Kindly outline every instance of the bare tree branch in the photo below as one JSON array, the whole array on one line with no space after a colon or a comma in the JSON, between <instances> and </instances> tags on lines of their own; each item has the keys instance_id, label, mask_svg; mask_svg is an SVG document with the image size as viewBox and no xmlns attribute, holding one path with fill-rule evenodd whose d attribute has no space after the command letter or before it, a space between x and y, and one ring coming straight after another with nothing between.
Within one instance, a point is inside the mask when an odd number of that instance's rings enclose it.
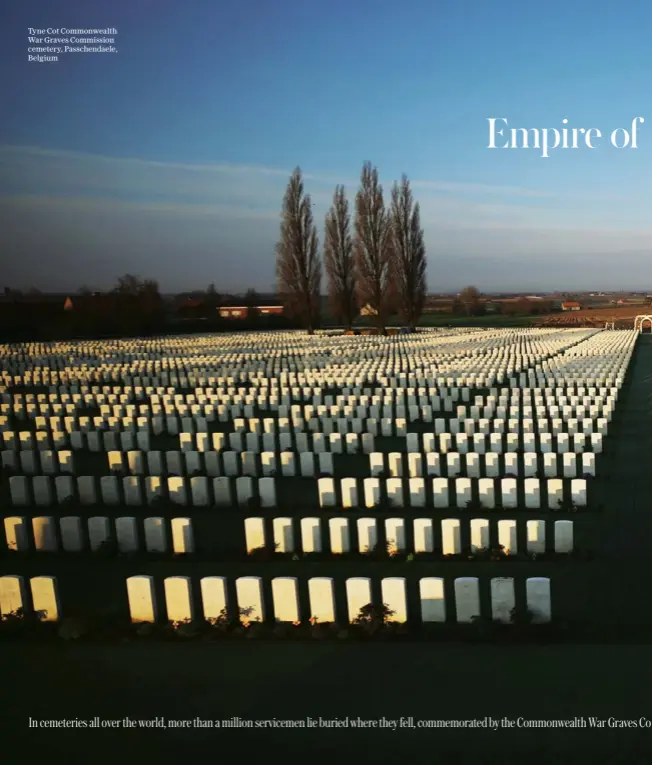
<instances>
[{"instance_id":1,"label":"bare tree branch","mask_svg":"<svg viewBox=\"0 0 652 765\"><path fill-rule=\"evenodd\" d=\"M346 325L350 330L357 313L355 289L355 277L352 239L350 229L350 218L348 201L343 186L338 186L335 191L332 205L326 216L325 227L324 254L325 267L328 279L329 304L335 318Z\"/></svg>"},{"instance_id":2,"label":"bare tree branch","mask_svg":"<svg viewBox=\"0 0 652 765\"><path fill-rule=\"evenodd\" d=\"M301 170L297 167L291 177L284 197L280 229L280 237L276 247L278 291L289 315L299 318L307 328L309 333L313 334L318 317L321 279L321 264L318 253L318 240L315 226L313 221L311 199L304 192Z\"/></svg>"},{"instance_id":3,"label":"bare tree branch","mask_svg":"<svg viewBox=\"0 0 652 765\"><path fill-rule=\"evenodd\" d=\"M423 310L426 294L426 271L427 261L423 233L420 222L420 207L414 200L408 179L404 174L399 185L395 183L392 192L391 220L393 258L392 264L393 278L397 294L397 301L400 314L407 325L413 329L417 326Z\"/></svg>"}]
</instances>

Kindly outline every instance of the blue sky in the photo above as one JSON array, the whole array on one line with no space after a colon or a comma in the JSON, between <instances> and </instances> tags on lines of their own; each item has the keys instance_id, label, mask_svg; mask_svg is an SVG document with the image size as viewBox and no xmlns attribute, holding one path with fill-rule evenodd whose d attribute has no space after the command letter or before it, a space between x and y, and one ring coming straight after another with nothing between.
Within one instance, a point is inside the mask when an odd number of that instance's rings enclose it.
<instances>
[{"instance_id":1,"label":"blue sky","mask_svg":"<svg viewBox=\"0 0 652 765\"><path fill-rule=\"evenodd\" d=\"M327 3L304 0L185 0L34 0L13 6L0 28L0 103L4 106L0 127L0 285L68 291L85 284L102 290L125 271L157 279L165 292L204 287L212 281L223 291L273 288L275 248L283 190L293 166L302 166L320 232L335 184L344 182L352 200L363 160L377 164L388 196L392 181L407 173L420 203L429 255L428 281L431 290L454 290L470 283L487 290L652 288L651 213L652 100L650 94L652 3L634 0L622 6L601 0L537 3L475 0L331 0ZM507 118L510 127L559 128L566 117L570 127L599 128L604 136L597 149L556 150L545 160L536 149L488 149L487 117ZM116 54L71 54L54 63L27 62L29 27L117 27ZM610 147L610 132L644 116L636 150Z\"/></svg>"}]
</instances>

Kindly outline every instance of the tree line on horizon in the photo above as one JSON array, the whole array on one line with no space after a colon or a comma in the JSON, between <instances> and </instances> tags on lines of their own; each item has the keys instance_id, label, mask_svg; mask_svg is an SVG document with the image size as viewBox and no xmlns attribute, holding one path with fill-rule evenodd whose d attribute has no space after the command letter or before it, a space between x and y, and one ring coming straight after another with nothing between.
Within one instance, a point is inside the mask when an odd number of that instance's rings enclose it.
<instances>
[{"instance_id":1,"label":"tree line on horizon","mask_svg":"<svg viewBox=\"0 0 652 765\"><path fill-rule=\"evenodd\" d=\"M305 192L302 171L297 167L290 177L283 201L279 238L276 248L276 270L278 294L290 316L297 318L310 334L318 326L322 271L326 273L329 308L335 319L350 330L361 309L368 314L381 334L386 334L386 324L392 314L397 313L409 328L416 328L425 305L427 256L421 224L419 203L414 200L409 181L405 175L392 186L390 202L386 204L377 168L365 161L362 169L359 188L354 201L354 218L352 223L349 201L342 185L337 186L324 222L323 261L320 255L319 240L313 215L311 196Z\"/></svg>"}]
</instances>

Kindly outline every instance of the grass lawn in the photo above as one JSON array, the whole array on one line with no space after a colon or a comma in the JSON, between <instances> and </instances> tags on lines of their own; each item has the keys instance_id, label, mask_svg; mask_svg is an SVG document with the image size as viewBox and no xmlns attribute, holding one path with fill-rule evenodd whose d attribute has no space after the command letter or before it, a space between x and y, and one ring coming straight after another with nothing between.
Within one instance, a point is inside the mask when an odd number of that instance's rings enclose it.
<instances>
[{"instance_id":1,"label":"grass lawn","mask_svg":"<svg viewBox=\"0 0 652 765\"><path fill-rule=\"evenodd\" d=\"M27 645L3 644L3 688L13 689L2 719L11 734L3 736L5 755L14 745L84 763L100 755L129 758L201 753L217 758L232 753L290 758L313 757L317 751L353 758L371 755L376 745L387 758L402 755L434 763L437 754L447 754L446 762L490 762L498 751L506 764L519 754L534 762L567 761L583 755L608 754L610 762L633 762L631 755L649 745L652 729L555 729L529 728L470 729L376 728L209 729L30 729L28 719L109 719L224 720L236 717L246 720L356 719L393 720L408 716L418 720L500 719L553 720L594 717L636 720L652 716L652 668L649 648L637 646L474 646L415 644L409 645L320 643L312 645L252 642L223 644Z\"/></svg>"},{"instance_id":2,"label":"grass lawn","mask_svg":"<svg viewBox=\"0 0 652 765\"><path fill-rule=\"evenodd\" d=\"M480 316L456 316L446 314L424 314L419 322L419 326L426 327L493 327L499 328L520 327L532 327L534 317L530 316L506 316L498 314L488 314Z\"/></svg>"},{"instance_id":3,"label":"grass lawn","mask_svg":"<svg viewBox=\"0 0 652 765\"><path fill-rule=\"evenodd\" d=\"M358 758L452 763L573 762L639 763L649 761L652 728L588 727L588 717L638 722L644 717L652 724L652 667L650 645L575 644L543 646L510 644L470 645L434 643L277 642L70 644L62 642L38 644L1 644L3 711L0 723L4 760L10 763L28 760L30 754L82 763L120 758L126 762L195 755L217 760L233 757L297 760L336 754L344 763ZM601 556L594 563L554 564L554 578L598 639L622 624L621 633L637 631L641 640L650 640L652 619L643 594L650 590L649 540L652 536L650 457L652 453L652 339L644 338L636 355L613 424L601 485L606 511L595 515L595 532L591 539ZM208 720L302 720L311 719L420 720L520 719L549 721L584 718L587 728L501 727L497 730L426 728L251 728L125 729L123 719ZM99 596L98 581L112 591L124 592L125 563L104 562L109 571L86 584L83 570L63 558L54 571L63 585ZM29 720L89 720L95 717L122 722L118 729L29 728ZM431 572L445 568L455 577L457 565L416 564ZM186 573L186 565L201 575L203 565L178 562L174 571ZM477 564L476 575L489 577L493 564ZM156 577L170 563L147 565ZM27 575L33 563L26 561L21 571ZM505 575L509 567L535 564L502 564ZM290 562L269 567L295 566Z\"/></svg>"}]
</instances>

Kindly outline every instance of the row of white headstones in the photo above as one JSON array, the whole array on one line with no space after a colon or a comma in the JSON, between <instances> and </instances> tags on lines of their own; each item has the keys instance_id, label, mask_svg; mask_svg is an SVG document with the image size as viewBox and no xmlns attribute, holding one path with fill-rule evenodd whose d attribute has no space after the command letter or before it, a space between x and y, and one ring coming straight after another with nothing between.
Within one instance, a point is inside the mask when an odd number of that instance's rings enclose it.
<instances>
[{"instance_id":1,"label":"row of white headstones","mask_svg":"<svg viewBox=\"0 0 652 765\"><path fill-rule=\"evenodd\" d=\"M183 506L251 509L253 500L262 508L276 508L277 502L275 478L254 479L248 476L236 478L195 476L189 479L183 477L127 476L121 480L115 475L103 476L80 476L75 480L80 505L139 506L154 504L159 498ZM383 495L393 507L425 508L428 503L427 480L432 491L432 506L439 509L464 508L473 500L473 484L477 484L480 504L489 509L499 506L505 509L517 508L519 501L519 478L509 477L500 479L459 477L454 479L444 477L426 478L341 478L324 477L317 479L318 506L323 509L339 507L343 509L372 508L381 505ZM73 476L59 476L53 479L49 476L10 476L9 481L11 500L14 507L38 506L45 507L77 501ZM554 478L542 479L529 477L523 479L525 508L538 510L542 505L542 485L549 509L555 509L569 497L577 507L587 506L587 478ZM498 499L496 488L497 480L500 494Z\"/></svg>"},{"instance_id":2,"label":"row of white headstones","mask_svg":"<svg viewBox=\"0 0 652 765\"><path fill-rule=\"evenodd\" d=\"M310 609L310 614L301 614L298 579L294 577L275 577L271 579L272 602L266 605L262 577L246 576L235 579L237 610L244 622L265 621L268 613L267 605L275 621L294 623L310 619L319 623L332 623L336 621L336 610L334 580L329 577L312 577L307 580ZM192 621L199 618L209 621L219 619L228 605L226 577L218 576L203 577L200 581L201 605L198 609L193 598L191 577L173 576L164 579L166 618L171 622ZM44 621L58 621L62 615L56 576L41 576L29 578L31 598L27 596L24 577L17 575L0 576L0 614L10 614L21 610L37 612ZM146 575L127 577L126 584L131 620L135 623L159 621L154 577ZM444 622L448 618L443 577L424 577L419 580L420 612L421 622ZM454 610L456 622L470 622L481 615L480 580L476 577L459 577L454 580ZM490 582L491 618L509 623L516 602L514 578L491 578ZM392 613L390 620L400 623L407 621L407 580L401 577L388 577L380 580L382 602ZM550 579L542 577L531 577L525 583L527 606L536 622L545 622L551 619L550 592ZM346 580L346 606L349 622L354 622L363 607L373 602L371 579L364 577L353 577Z\"/></svg>"},{"instance_id":3,"label":"row of white headstones","mask_svg":"<svg viewBox=\"0 0 652 765\"><path fill-rule=\"evenodd\" d=\"M375 342L361 360L359 338L315 338L303 342L298 335L246 337L236 335L231 342L247 346L246 352L227 355L223 338L205 338L212 352L206 355L194 337L178 343L144 341L130 346L124 343L115 350L103 343L80 345L67 349L63 346L4 348L0 356L1 375L5 385L90 384L112 380L128 385L140 379L139 368L157 375L160 383L184 388L221 383L232 385L243 382L270 388L270 378L277 378L280 383L337 388L376 382L386 388L423 384L435 378L438 384L488 388L495 384L526 387L528 382L549 379L590 380L592 375L602 378L613 378L613 371L635 343L635 333L607 333L540 330L534 333L490 332L445 338L439 333L421 334L410 340ZM142 362L142 356L150 354L157 344L169 358Z\"/></svg>"},{"instance_id":4,"label":"row of white headstones","mask_svg":"<svg viewBox=\"0 0 652 765\"><path fill-rule=\"evenodd\" d=\"M120 474L159 476L192 476L205 473L207 477L237 477L242 475L253 477L273 477L277 475L280 460L280 475L284 477L299 477L335 476L335 465L332 452L303 452L297 455L287 452L278 455L274 452L255 453L180 451L175 450L144 452L136 450L127 452L115 451L108 452L108 471ZM464 469L469 477L496 477L507 474L535 477L539 470L539 456L533 452L524 453L521 461L517 452L480 454L476 452L449 452L445 454L433 451L407 452L407 470L404 452L370 452L369 457L370 478L386 473L391 477L442 477L458 477ZM3 465L15 472L19 469L23 475L63 475L76 473L73 455L71 451L49 452L25 452L18 452L3 452ZM595 452L561 452L564 477L576 477L579 469L581 475L595 475ZM545 477L557 477L559 466L559 452L542 453Z\"/></svg>"},{"instance_id":5,"label":"row of white headstones","mask_svg":"<svg viewBox=\"0 0 652 765\"><path fill-rule=\"evenodd\" d=\"M472 436L469 418L491 437L484 414L517 414L530 415L537 407L539 448L547 446L541 414L548 412L556 439L581 427L595 436L605 432L634 347L632 333L535 331L429 332L407 338L309 338L294 334L170 339L166 340L36 346L0 350L1 375L5 385L49 385L51 399L21 397L6 389L2 393L2 417L11 414L35 419L49 413L75 415L76 408L87 405L130 407L142 395L148 406L147 426L135 433L147 448L149 433L178 431L179 414L193 413L187 425L190 436L204 432L204 421L211 417L233 423L233 432L225 435L231 447L269 434L294 446L304 433L306 406L299 413L292 400L311 401L316 416L308 422L313 441L320 428L347 430L328 444L341 447L360 428L357 405L380 417L367 419L363 426L387 435L401 433L414 449L415 438L407 429L407 419L426 421L438 410L464 416L464 423L433 417L434 434L446 453L461 432ZM113 409L104 409L100 422L79 417L51 433L39 438L49 445L49 435L84 433L77 443L102 450L99 428L117 430L126 424ZM190 494L209 495L211 486L226 494L226 477L192 476ZM276 414L274 432L258 433L254 408L263 404ZM253 495L251 475L235 478L236 496L245 505ZM343 504L357 505L357 480L344 478L340 483ZM317 481L322 506L328 507L336 492L332 476ZM508 437L533 434L532 416L508 424ZM469 404L472 387L493 388L489 398L476 398L473 407L453 410L460 400ZM77 483L94 503L98 499L94 476L81 476ZM505 478L500 482L503 505L516 495L517 479ZM172 495L187 502L183 476L169 476ZM469 478L456 478L455 491L458 503L469 497ZM582 479L570 489L579 505L586 501L586 486ZM445 519L442 538L454 539L459 519ZM434 496L442 501L449 480L433 477ZM526 498L538 496L539 479L526 477ZM274 485L271 475L258 479L260 500ZM26 476L12 476L12 485L27 498ZM116 495L117 476L102 476L100 484ZM346 390L347 401L322 395L323 388ZM51 489L49 474L31 478L47 494ZM375 495L379 478L365 479L365 494ZM420 496L422 477L412 476L410 494ZM114 390L92 390L94 383L117 382ZM371 519L360 519L368 540L373 538ZM146 389L151 382L157 387L172 386L162 396ZM55 486L70 486L71 476L56 476ZM140 475L124 478L124 487L138 485ZM480 478L486 493L493 489L493 479ZM242 414L248 416L251 433L243 433ZM158 476L144 478L155 494ZM376 400L364 393L366 387L379 388ZM549 478L548 497L560 488ZM534 389L534 410L531 396L518 391L526 387ZM180 394L177 387L197 389L196 394ZM261 519L246 519L252 531ZM402 479L392 478L395 493ZM185 435L182 448L191 441ZM7 431L8 420L0 424Z\"/></svg>"},{"instance_id":6,"label":"row of white headstones","mask_svg":"<svg viewBox=\"0 0 652 765\"><path fill-rule=\"evenodd\" d=\"M174 554L194 553L195 549L192 519L183 517L166 518L121 516L114 519L104 516L94 516L86 519L79 516L62 516L58 520L51 516L36 516L31 519L31 535L28 518L22 516L9 516L4 519L5 538L9 550L23 552L33 550L45 552L81 552L86 549L97 552L114 537L119 552L127 554L141 551L140 530L141 520L145 551L152 553L166 553L169 539ZM267 539L266 518L251 516L243 519L247 552L257 550L271 542L279 553L294 553L298 551L294 519L290 517L275 517L271 519L272 539ZM456 555L462 553L461 532L463 523L469 525L471 550L476 551L490 549L490 520L483 518L449 518L440 520L441 546L443 555ZM506 554L518 553L518 526L526 523L526 548L529 553L546 553L546 521L502 519L496 522L498 544L503 547ZM300 532L300 548L303 553L320 553L325 549L322 522L319 517L304 517L296 520ZM326 537L331 554L339 554L351 551L350 518L335 517L328 520ZM433 553L435 548L435 521L431 518L414 518L407 521L412 523L414 536L413 553ZM374 549L379 541L379 520L373 517L361 517L356 520L358 551L364 553ZM406 518L394 517L384 519L384 529L390 552L407 552ZM570 553L574 546L573 521L557 519L554 523L554 552ZM114 521L115 533L110 527Z\"/></svg>"}]
</instances>

